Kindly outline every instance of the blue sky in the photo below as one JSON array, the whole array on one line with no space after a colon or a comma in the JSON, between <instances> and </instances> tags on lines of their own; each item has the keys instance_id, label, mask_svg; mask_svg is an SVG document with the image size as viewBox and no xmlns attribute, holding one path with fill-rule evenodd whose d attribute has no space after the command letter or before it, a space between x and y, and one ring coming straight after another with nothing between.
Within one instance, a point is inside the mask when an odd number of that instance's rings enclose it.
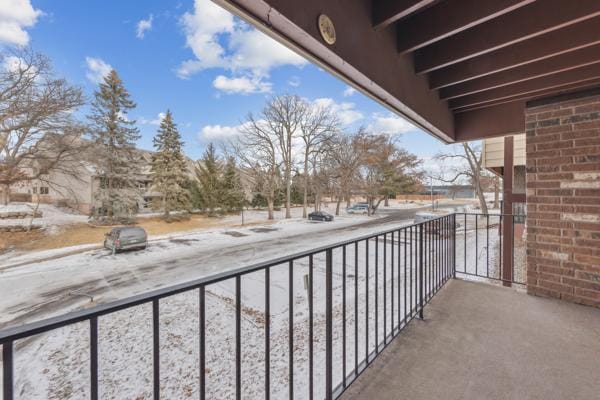
<instances>
[{"instance_id":1,"label":"blue sky","mask_svg":"<svg viewBox=\"0 0 600 400\"><path fill-rule=\"evenodd\" d=\"M187 155L195 159L201 155L207 143L233 134L248 112L259 112L267 98L275 94L291 93L332 106L346 125L346 129L353 130L362 125L378 131L401 135L400 144L415 154L427 158L444 149L443 144L397 117L370 99L350 89L346 84L303 59L207 0L189 0L177 2L153 0L140 1L106 0L3 0L0 5L0 44L5 45L28 45L51 58L57 73L82 88L90 99L99 79L112 67L118 71L138 107L130 113L130 118L136 119L142 134L139 147L151 149L160 113L170 108L182 134Z\"/></svg>"}]
</instances>

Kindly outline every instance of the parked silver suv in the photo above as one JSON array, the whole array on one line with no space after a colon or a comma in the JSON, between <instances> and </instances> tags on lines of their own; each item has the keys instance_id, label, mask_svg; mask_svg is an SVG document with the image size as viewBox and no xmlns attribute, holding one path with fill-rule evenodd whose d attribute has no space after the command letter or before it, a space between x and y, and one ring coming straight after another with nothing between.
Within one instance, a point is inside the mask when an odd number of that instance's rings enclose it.
<instances>
[{"instance_id":1,"label":"parked silver suv","mask_svg":"<svg viewBox=\"0 0 600 400\"><path fill-rule=\"evenodd\" d=\"M145 230L140 227L119 227L117 228L113 228L106 236L104 243L104 247L116 253L117 251L133 249L145 249L147 245L147 235Z\"/></svg>"}]
</instances>

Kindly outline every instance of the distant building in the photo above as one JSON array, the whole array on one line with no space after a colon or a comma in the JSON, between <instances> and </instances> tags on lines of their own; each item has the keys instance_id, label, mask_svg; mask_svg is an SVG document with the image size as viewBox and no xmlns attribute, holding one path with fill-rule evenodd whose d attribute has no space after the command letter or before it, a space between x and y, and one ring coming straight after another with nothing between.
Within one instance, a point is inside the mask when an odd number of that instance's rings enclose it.
<instances>
[{"instance_id":1,"label":"distant building","mask_svg":"<svg viewBox=\"0 0 600 400\"><path fill-rule=\"evenodd\" d=\"M91 213L91 209L101 207L95 200L94 194L100 185L100 177L97 173L93 161L93 150L89 150L76 162L71 162L70 169L76 174L68 174L61 172L53 172L44 180L23 181L11 187L11 196L16 199L51 204L73 208L85 214ZM137 200L138 212L142 213L152 211L152 203L161 196L153 190L151 169L152 151L137 149L136 154L139 158L141 167L139 171L137 182L140 193ZM194 161L188 158L188 173L191 179L194 175Z\"/></svg>"}]
</instances>

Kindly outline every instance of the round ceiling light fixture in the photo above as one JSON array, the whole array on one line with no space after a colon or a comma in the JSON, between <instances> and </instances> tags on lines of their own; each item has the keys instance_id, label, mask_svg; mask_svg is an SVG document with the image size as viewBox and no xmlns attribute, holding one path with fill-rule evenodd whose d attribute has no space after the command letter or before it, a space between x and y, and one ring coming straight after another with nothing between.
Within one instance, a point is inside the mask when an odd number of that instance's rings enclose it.
<instances>
[{"instance_id":1,"label":"round ceiling light fixture","mask_svg":"<svg viewBox=\"0 0 600 400\"><path fill-rule=\"evenodd\" d=\"M318 25L320 33L323 39L327 44L332 45L336 42L336 35L335 28L331 19L325 14L321 14L318 18Z\"/></svg>"}]
</instances>

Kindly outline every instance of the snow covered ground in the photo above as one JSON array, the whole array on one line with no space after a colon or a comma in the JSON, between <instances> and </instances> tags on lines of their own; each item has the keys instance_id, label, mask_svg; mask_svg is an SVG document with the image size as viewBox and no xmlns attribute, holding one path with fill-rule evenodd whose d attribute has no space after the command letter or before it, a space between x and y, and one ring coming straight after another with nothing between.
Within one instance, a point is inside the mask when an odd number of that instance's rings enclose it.
<instances>
[{"instance_id":1,"label":"snow covered ground","mask_svg":"<svg viewBox=\"0 0 600 400\"><path fill-rule=\"evenodd\" d=\"M481 277L488 277L495 280L501 279L502 249L505 244L501 235L500 216L494 216L491 211L489 218L479 215L457 216L456 247L456 271L473 275L469 278L476 279L475 275ZM523 284L526 280L525 247L524 238L518 234L523 230L518 228L520 224L515 224L515 230L513 264L513 281Z\"/></svg>"},{"instance_id":2,"label":"snow covered ground","mask_svg":"<svg viewBox=\"0 0 600 400\"><path fill-rule=\"evenodd\" d=\"M48 228L64 225L83 223L88 222L88 217L83 215L72 212L68 209L55 207L55 206L47 204L39 204L38 211L42 213L42 218L33 218L33 224ZM7 212L20 212L24 211L29 212L36 210L36 204L32 203L12 203L8 205L0 205L0 213ZM0 225L30 225L32 218L24 218L22 219L0 219Z\"/></svg>"},{"instance_id":3,"label":"snow covered ground","mask_svg":"<svg viewBox=\"0 0 600 400\"><path fill-rule=\"evenodd\" d=\"M385 334L390 335L393 320L397 325L399 308L403 317L405 308L404 296L416 304L416 261L409 250L417 241L395 235L394 240L388 235L386 240L363 242L357 246L357 260L353 244L346 249L345 265L342 248L333 252L334 384L342 381L343 275L346 267L346 356L348 373L353 369L355 357L354 328L358 333L358 362L363 361L366 353L374 350L376 341L382 343ZM18 399L89 399L89 326L82 323L43 335L23 344L17 344L15 375ZM99 318L100 397L108 399L152 399L152 314L150 304L137 307ZM198 292L193 290L160 301L161 396L170 399L198 398L199 354ZM233 279L207 286L206 346L207 350L207 397L211 399L235 399L235 287ZM242 397L251 399L264 398L264 271L245 275L241 280L242 330ZM270 279L271 309L271 399L288 398L289 376L289 265L271 267ZM293 341L294 390L296 398L308 398L308 322L308 293L303 283L309 268L308 257L294 262L292 295L294 332ZM324 398L325 357L325 257L323 253L314 256L314 398ZM404 264L404 248L412 263ZM359 306L355 309L355 289ZM402 290L399 299L398 284Z\"/></svg>"}]
</instances>

